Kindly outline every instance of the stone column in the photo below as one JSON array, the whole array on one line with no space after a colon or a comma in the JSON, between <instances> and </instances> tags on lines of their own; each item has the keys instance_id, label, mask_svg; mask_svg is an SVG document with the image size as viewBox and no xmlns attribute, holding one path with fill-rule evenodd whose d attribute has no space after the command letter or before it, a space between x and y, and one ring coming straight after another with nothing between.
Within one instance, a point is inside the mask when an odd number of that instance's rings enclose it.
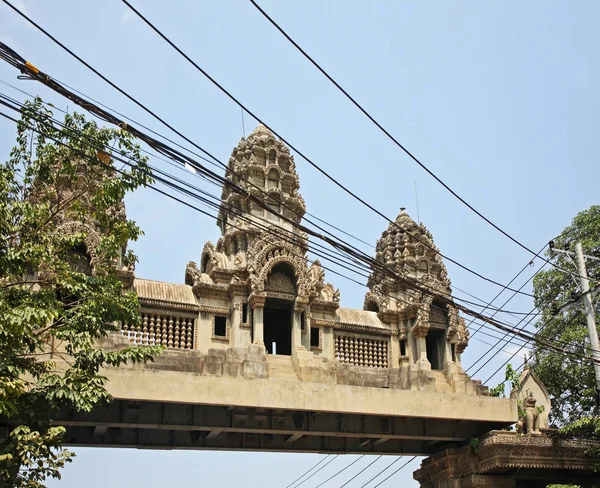
<instances>
[{"instance_id":1,"label":"stone column","mask_svg":"<svg viewBox=\"0 0 600 488\"><path fill-rule=\"evenodd\" d=\"M302 336L300 324L301 318L301 310L295 310L295 308L292 312L292 349L299 349L303 348L302 341Z\"/></svg>"},{"instance_id":2,"label":"stone column","mask_svg":"<svg viewBox=\"0 0 600 488\"><path fill-rule=\"evenodd\" d=\"M424 370L431 370L431 364L427 358L426 339L428 328L419 328L413 327L413 331L412 331L415 336L417 349L417 361L415 365L417 369Z\"/></svg>"},{"instance_id":3,"label":"stone column","mask_svg":"<svg viewBox=\"0 0 600 488\"><path fill-rule=\"evenodd\" d=\"M453 367L454 363L452 356L451 343L446 339L444 342L445 351L444 354L444 358L445 362L448 367Z\"/></svg>"},{"instance_id":4,"label":"stone column","mask_svg":"<svg viewBox=\"0 0 600 488\"><path fill-rule=\"evenodd\" d=\"M310 311L306 310L305 313L305 340L304 347L309 351L311 351L311 315Z\"/></svg>"},{"instance_id":5,"label":"stone column","mask_svg":"<svg viewBox=\"0 0 600 488\"><path fill-rule=\"evenodd\" d=\"M264 307L266 296L264 295L252 293L249 299L249 304L252 309L253 317L253 343L264 347Z\"/></svg>"},{"instance_id":6,"label":"stone column","mask_svg":"<svg viewBox=\"0 0 600 488\"><path fill-rule=\"evenodd\" d=\"M306 300L298 296L294 304L292 320L292 349L295 350L299 349L301 350L305 350L303 343L301 327L301 314L306 311L307 305Z\"/></svg>"},{"instance_id":7,"label":"stone column","mask_svg":"<svg viewBox=\"0 0 600 488\"><path fill-rule=\"evenodd\" d=\"M263 325L264 308L261 306L257 306L253 308L253 332L254 338L253 343L255 344L264 346L264 323Z\"/></svg>"},{"instance_id":8,"label":"stone column","mask_svg":"<svg viewBox=\"0 0 600 488\"><path fill-rule=\"evenodd\" d=\"M399 331L396 324L396 328L393 328L392 333L390 337L390 363L389 367L393 369L398 369L400 364L400 352L399 335Z\"/></svg>"},{"instance_id":9,"label":"stone column","mask_svg":"<svg viewBox=\"0 0 600 488\"><path fill-rule=\"evenodd\" d=\"M230 347L240 347L240 335L241 309L241 298L234 296L232 303L232 309L230 325L230 335L231 333L230 342Z\"/></svg>"},{"instance_id":10,"label":"stone column","mask_svg":"<svg viewBox=\"0 0 600 488\"><path fill-rule=\"evenodd\" d=\"M229 288L229 294L231 301L230 335L230 347L246 347L249 345L248 332L247 330L243 331L240 326L242 322L242 305L247 297L246 286L240 283L230 283Z\"/></svg>"}]
</instances>

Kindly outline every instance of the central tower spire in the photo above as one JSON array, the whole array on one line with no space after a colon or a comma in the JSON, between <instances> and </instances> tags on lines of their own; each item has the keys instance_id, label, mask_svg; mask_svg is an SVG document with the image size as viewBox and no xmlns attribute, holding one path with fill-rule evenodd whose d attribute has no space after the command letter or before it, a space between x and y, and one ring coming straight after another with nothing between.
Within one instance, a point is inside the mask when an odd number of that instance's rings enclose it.
<instances>
[{"instance_id":1,"label":"central tower spire","mask_svg":"<svg viewBox=\"0 0 600 488\"><path fill-rule=\"evenodd\" d=\"M305 203L299 192L299 180L293 159L287 146L280 141L263 125L259 124L247 139L243 138L233 150L225 176L230 181L252 195L252 198L245 197L227 185L223 188L218 223L223 237L251 227L263 228L267 226L279 227L289 232L296 232L291 222L299 224L305 212ZM250 225L249 219L256 225Z\"/></svg>"}]
</instances>

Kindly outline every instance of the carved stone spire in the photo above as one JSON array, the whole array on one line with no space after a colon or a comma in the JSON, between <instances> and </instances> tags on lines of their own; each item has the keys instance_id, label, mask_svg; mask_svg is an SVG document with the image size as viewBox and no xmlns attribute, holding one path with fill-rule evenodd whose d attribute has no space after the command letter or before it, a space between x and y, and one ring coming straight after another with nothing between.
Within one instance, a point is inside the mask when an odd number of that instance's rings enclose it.
<instances>
[{"instance_id":1,"label":"carved stone spire","mask_svg":"<svg viewBox=\"0 0 600 488\"><path fill-rule=\"evenodd\" d=\"M394 224L390 224L378 241L376 247L376 259L383 264L391 268L399 275L435 284L436 289L450 293L450 282L447 277L447 271L439 253L439 249L435 246L432 235L423 224L418 224L402 209ZM371 288L385 283L384 272L379 269L375 269L369 279L369 284Z\"/></svg>"},{"instance_id":2,"label":"carved stone spire","mask_svg":"<svg viewBox=\"0 0 600 488\"><path fill-rule=\"evenodd\" d=\"M218 224L224 236L240 228L257 227L248 224L247 219L249 215L257 225L277 225L293 232L293 226L286 219L299 224L305 212L305 203L299 192L299 180L289 148L274 136L264 125L259 124L247 139L243 138L233 150L226 173L226 178L252 195L253 198L247 198L226 185L223 190ZM284 218L278 217L264 208L267 207Z\"/></svg>"}]
</instances>

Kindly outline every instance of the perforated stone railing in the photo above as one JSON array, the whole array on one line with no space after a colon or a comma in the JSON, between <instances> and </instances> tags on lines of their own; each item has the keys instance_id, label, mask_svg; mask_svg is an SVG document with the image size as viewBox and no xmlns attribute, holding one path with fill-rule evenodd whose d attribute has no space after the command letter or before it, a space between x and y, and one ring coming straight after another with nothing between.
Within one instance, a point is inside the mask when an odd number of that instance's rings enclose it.
<instances>
[{"instance_id":1,"label":"perforated stone railing","mask_svg":"<svg viewBox=\"0 0 600 488\"><path fill-rule=\"evenodd\" d=\"M384 368L388 368L388 341L341 334L335 334L335 356L340 362L352 365L369 367Z\"/></svg>"},{"instance_id":2,"label":"perforated stone railing","mask_svg":"<svg viewBox=\"0 0 600 488\"><path fill-rule=\"evenodd\" d=\"M195 321L195 318L180 316L172 314L159 312L148 312L142 311L142 320L141 324L136 326L124 323L121 327L121 335L128 338L133 344L148 345L160 345L167 348L178 349L193 349Z\"/></svg>"}]
</instances>

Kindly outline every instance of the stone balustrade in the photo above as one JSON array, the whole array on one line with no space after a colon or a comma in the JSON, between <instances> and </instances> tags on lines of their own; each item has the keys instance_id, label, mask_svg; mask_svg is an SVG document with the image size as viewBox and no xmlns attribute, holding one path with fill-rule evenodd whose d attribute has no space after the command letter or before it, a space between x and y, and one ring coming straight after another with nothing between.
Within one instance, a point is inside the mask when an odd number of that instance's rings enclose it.
<instances>
[{"instance_id":1,"label":"stone balustrade","mask_svg":"<svg viewBox=\"0 0 600 488\"><path fill-rule=\"evenodd\" d=\"M164 312L142 311L141 316L141 324L137 325L133 325L125 323L121 325L121 334L134 344L147 345L160 345L166 348L173 349L193 349L194 343L194 331L196 323L196 319L191 317L182 316L175 313Z\"/></svg>"},{"instance_id":2,"label":"stone balustrade","mask_svg":"<svg viewBox=\"0 0 600 488\"><path fill-rule=\"evenodd\" d=\"M357 336L341 334L335 334L335 358L342 363L359 366L381 368L388 368L388 340L374 339Z\"/></svg>"}]
</instances>

